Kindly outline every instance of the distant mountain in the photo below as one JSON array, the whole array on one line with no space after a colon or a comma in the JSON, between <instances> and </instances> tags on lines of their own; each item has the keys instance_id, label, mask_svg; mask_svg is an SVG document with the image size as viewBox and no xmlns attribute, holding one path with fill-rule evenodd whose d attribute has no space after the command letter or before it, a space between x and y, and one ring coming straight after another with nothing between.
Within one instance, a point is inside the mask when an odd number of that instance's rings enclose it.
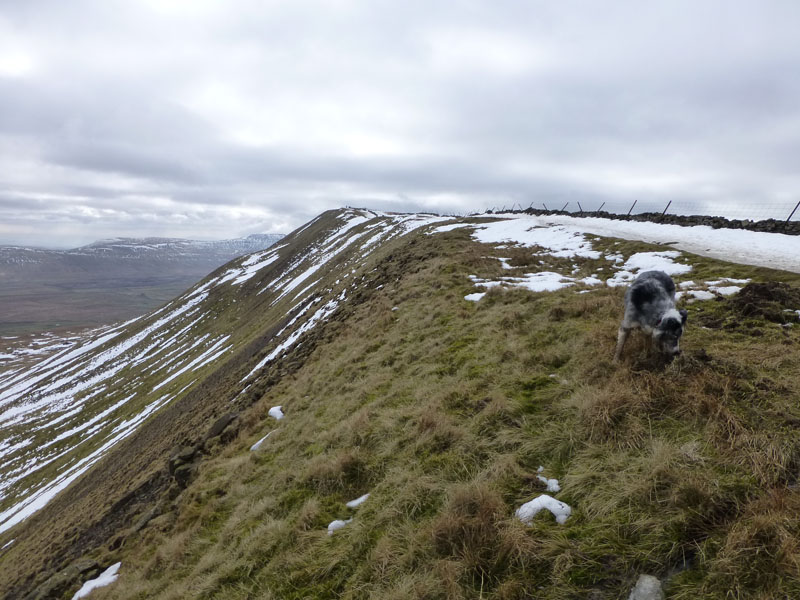
<instances>
[{"instance_id":1,"label":"distant mountain","mask_svg":"<svg viewBox=\"0 0 800 600\"><path fill-rule=\"evenodd\" d=\"M78 265L89 266L91 259L98 259L105 265L111 265L113 260L121 259L177 261L194 261L211 264L215 268L236 257L267 248L282 238L283 234L254 234L244 238L213 241L203 241L174 238L117 238L101 240L85 246L67 250L54 250L32 247L8 246L0 246L0 279L27 274L33 265L38 265L41 270L54 269L56 275L62 273L58 268L68 265Z\"/></svg>"},{"instance_id":2,"label":"distant mountain","mask_svg":"<svg viewBox=\"0 0 800 600\"><path fill-rule=\"evenodd\" d=\"M215 241L202 241L171 238L119 238L103 240L71 250L58 250L13 246L0 246L0 334L34 333L62 327L75 328L99 325L139 315L166 302L221 265L239 256L268 248L284 236L280 234L254 234L245 238Z\"/></svg>"}]
</instances>

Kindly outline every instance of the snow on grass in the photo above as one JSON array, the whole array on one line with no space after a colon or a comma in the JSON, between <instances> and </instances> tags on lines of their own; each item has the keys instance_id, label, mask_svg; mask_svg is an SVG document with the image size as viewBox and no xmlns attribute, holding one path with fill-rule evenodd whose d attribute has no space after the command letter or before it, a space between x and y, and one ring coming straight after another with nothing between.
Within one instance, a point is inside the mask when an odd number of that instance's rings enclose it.
<instances>
[{"instance_id":1,"label":"snow on grass","mask_svg":"<svg viewBox=\"0 0 800 600\"><path fill-rule=\"evenodd\" d=\"M357 508L367 500L370 494L367 493L353 500L346 503L347 508Z\"/></svg>"},{"instance_id":2,"label":"snow on grass","mask_svg":"<svg viewBox=\"0 0 800 600\"><path fill-rule=\"evenodd\" d=\"M537 479L546 485L546 491L553 493L558 493L561 489L558 480L545 477L540 474L544 471L544 466L540 466L537 471ZM554 375L549 376L554 378Z\"/></svg>"},{"instance_id":3,"label":"snow on grass","mask_svg":"<svg viewBox=\"0 0 800 600\"><path fill-rule=\"evenodd\" d=\"M479 293L474 293L464 296L465 300L476 302L479 302L486 294L486 292L477 292Z\"/></svg>"},{"instance_id":4,"label":"snow on grass","mask_svg":"<svg viewBox=\"0 0 800 600\"><path fill-rule=\"evenodd\" d=\"M606 281L607 285L614 287L628 285L642 272L653 270L662 271L670 275L679 275L687 273L692 270L691 265L675 262L682 255L677 251L661 251L659 252L642 252L631 255L628 259L613 276Z\"/></svg>"},{"instance_id":5,"label":"snow on grass","mask_svg":"<svg viewBox=\"0 0 800 600\"><path fill-rule=\"evenodd\" d=\"M744 279L726 278L719 278L721 279L704 282L710 286L718 286L724 283L733 284L747 284L752 280L748 278Z\"/></svg>"},{"instance_id":6,"label":"snow on grass","mask_svg":"<svg viewBox=\"0 0 800 600\"><path fill-rule=\"evenodd\" d=\"M647 222L628 221L590 217L574 217L559 215L536 216L524 215L515 215L515 219L521 219L533 226L561 225L569 230L609 237L615 237L652 243L668 243L677 249L730 262L800 272L800 236L724 228L716 229L706 226L685 226ZM486 214L485 218L495 218Z\"/></svg>"},{"instance_id":7,"label":"snow on grass","mask_svg":"<svg viewBox=\"0 0 800 600\"><path fill-rule=\"evenodd\" d=\"M685 297L691 302L693 300L710 300L716 298L715 294L709 291L703 290L685 290L687 291L676 292L676 300Z\"/></svg>"},{"instance_id":8,"label":"snow on grass","mask_svg":"<svg viewBox=\"0 0 800 600\"><path fill-rule=\"evenodd\" d=\"M166 378L153 387L153 392L166 385L182 374L191 369L195 371L230 349L226 348L218 351L218 348L226 342L230 337L230 335L226 335L219 339L211 346L189 363Z\"/></svg>"},{"instance_id":9,"label":"snow on grass","mask_svg":"<svg viewBox=\"0 0 800 600\"><path fill-rule=\"evenodd\" d=\"M350 518L346 520L335 520L330 523L327 528L328 534L330 537L334 532L343 528L354 519Z\"/></svg>"},{"instance_id":10,"label":"snow on grass","mask_svg":"<svg viewBox=\"0 0 800 600\"><path fill-rule=\"evenodd\" d=\"M404 235L421 227L452 220L452 217L441 216L428 214L411 214L409 215L397 216L393 219L395 224L401 228Z\"/></svg>"},{"instance_id":11,"label":"snow on grass","mask_svg":"<svg viewBox=\"0 0 800 600\"><path fill-rule=\"evenodd\" d=\"M601 253L593 249L590 241L586 239L582 232L560 226L553 227L540 225L527 219L514 218L500 220L484 224L476 224L464 225L474 229L472 236L478 242L488 244L510 244L530 247L537 246L545 249L547 253L556 257L571 258L576 256L593 259L601 258ZM433 233L452 230L456 227L448 225L434 228Z\"/></svg>"},{"instance_id":12,"label":"snow on grass","mask_svg":"<svg viewBox=\"0 0 800 600\"><path fill-rule=\"evenodd\" d=\"M558 500L546 494L544 494L524 504L516 511L516 515L523 523L530 524L536 514L545 509L551 512L559 524L564 524L571 514L571 507L565 503Z\"/></svg>"},{"instance_id":13,"label":"snow on grass","mask_svg":"<svg viewBox=\"0 0 800 600\"><path fill-rule=\"evenodd\" d=\"M280 406L276 406L269 408L268 415L278 420L282 420L285 416L282 410L282 405Z\"/></svg>"},{"instance_id":14,"label":"snow on grass","mask_svg":"<svg viewBox=\"0 0 800 600\"><path fill-rule=\"evenodd\" d=\"M369 249L376 244L383 238L389 235L393 232L394 228L392 224L389 224L382 227L360 247L361 252Z\"/></svg>"},{"instance_id":15,"label":"snow on grass","mask_svg":"<svg viewBox=\"0 0 800 600\"><path fill-rule=\"evenodd\" d=\"M25 370L12 380L4 383L5 387L0 393L0 407L19 398L25 394L35 385L47 378L59 373L68 365L73 363L96 348L101 346L120 334L114 333L97 338L79 347L65 353L59 353Z\"/></svg>"},{"instance_id":16,"label":"snow on grass","mask_svg":"<svg viewBox=\"0 0 800 600\"><path fill-rule=\"evenodd\" d=\"M259 450L265 441L269 438L271 434L275 432L277 430L273 430L266 434L265 436L260 439L250 447L250 451L255 451Z\"/></svg>"},{"instance_id":17,"label":"snow on grass","mask_svg":"<svg viewBox=\"0 0 800 600\"><path fill-rule=\"evenodd\" d=\"M104 456L109 449L133 433L141 422L171 399L171 396L163 396L147 406L136 416L123 421L114 428L107 438L104 444L69 468L59 473L54 480L47 483L11 507L0 513L0 533L4 532L33 514L50 502L57 494L68 486Z\"/></svg>"},{"instance_id":18,"label":"snow on grass","mask_svg":"<svg viewBox=\"0 0 800 600\"><path fill-rule=\"evenodd\" d=\"M46 360L31 371L40 373L32 377L21 377L0 393L0 406L6 405L29 393L35 385L49 377L58 376L55 380L45 387L36 390L45 397L10 408L0 415L0 422L11 420L15 421L27 414L41 409L49 404L56 408L66 400L71 400L78 393L111 377L127 365L124 360L101 371L101 368L119 357L159 329L171 323L207 297L205 293L193 297L190 301L180 304L165 316L159 319L141 331L98 353L88 354L92 350L102 346L122 332L104 335L64 355L58 354L51 360ZM94 376L80 381L75 374L75 370L81 373L95 372ZM47 394L61 389L58 394ZM84 356L83 363L77 360ZM30 370L24 375L30 375Z\"/></svg>"},{"instance_id":19,"label":"snow on grass","mask_svg":"<svg viewBox=\"0 0 800 600\"><path fill-rule=\"evenodd\" d=\"M284 341L280 344L254 367L251 371L242 381L246 380L267 364L292 347L300 338L303 334L312 329L319 322L324 320L338 308L340 301L344 300L345 292L342 292L338 298L331 300L318 310L303 324Z\"/></svg>"},{"instance_id":20,"label":"snow on grass","mask_svg":"<svg viewBox=\"0 0 800 600\"><path fill-rule=\"evenodd\" d=\"M719 294L723 296L727 296L732 295L739 292L743 288L733 285L735 286L713 286L708 289Z\"/></svg>"},{"instance_id":21,"label":"snow on grass","mask_svg":"<svg viewBox=\"0 0 800 600\"><path fill-rule=\"evenodd\" d=\"M74 595L72 600L77 600L86 597L95 589L109 585L117 580L118 576L118 572L122 562L117 562L109 567L98 576L97 578L86 581L83 585Z\"/></svg>"},{"instance_id":22,"label":"snow on grass","mask_svg":"<svg viewBox=\"0 0 800 600\"><path fill-rule=\"evenodd\" d=\"M253 277L262 269L278 260L280 256L277 252L271 251L264 253L258 253L251 256L238 267L234 267L225 272L214 284L219 285L232 280L232 285L240 285Z\"/></svg>"},{"instance_id":23,"label":"snow on grass","mask_svg":"<svg viewBox=\"0 0 800 600\"><path fill-rule=\"evenodd\" d=\"M472 227L475 225L468 223L454 223L456 224L443 225L436 228L430 233L443 233L452 231L456 229L466 228L468 227Z\"/></svg>"},{"instance_id":24,"label":"snow on grass","mask_svg":"<svg viewBox=\"0 0 800 600\"><path fill-rule=\"evenodd\" d=\"M690 303L698 300L710 300L722 296L729 296L741 291L741 285L724 285L727 284L745 284L750 282L750 279L719 278L719 279L698 283L691 281L681 282L678 286L682 290L676 293L676 300L685 297Z\"/></svg>"},{"instance_id":25,"label":"snow on grass","mask_svg":"<svg viewBox=\"0 0 800 600\"><path fill-rule=\"evenodd\" d=\"M512 277L502 278L502 281L507 283L514 287L519 287L527 289L534 292L551 291L555 291L569 286L574 285L574 280L554 272L543 271L535 273L528 273L521 277Z\"/></svg>"},{"instance_id":26,"label":"snow on grass","mask_svg":"<svg viewBox=\"0 0 800 600\"><path fill-rule=\"evenodd\" d=\"M88 429L106 417L125 404L137 395L135 393L117 402L108 408L87 421L60 434L48 442L40 446L40 449L44 449L63 440Z\"/></svg>"},{"instance_id":27,"label":"snow on grass","mask_svg":"<svg viewBox=\"0 0 800 600\"><path fill-rule=\"evenodd\" d=\"M34 442L33 438L29 438L13 444L12 445L11 440L5 440L0 443L0 458L10 455L14 453L19 450L29 446Z\"/></svg>"},{"instance_id":28,"label":"snow on grass","mask_svg":"<svg viewBox=\"0 0 800 600\"><path fill-rule=\"evenodd\" d=\"M469 277L477 287L491 288L500 286L508 288L522 288L534 292L554 291L580 283L587 285L597 285L603 283L600 279L589 277L577 279L548 271L533 273L527 273L521 276L512 276L502 277L497 281L481 279L473 275ZM464 296L465 300L479 302L485 295L485 293L474 293Z\"/></svg>"}]
</instances>

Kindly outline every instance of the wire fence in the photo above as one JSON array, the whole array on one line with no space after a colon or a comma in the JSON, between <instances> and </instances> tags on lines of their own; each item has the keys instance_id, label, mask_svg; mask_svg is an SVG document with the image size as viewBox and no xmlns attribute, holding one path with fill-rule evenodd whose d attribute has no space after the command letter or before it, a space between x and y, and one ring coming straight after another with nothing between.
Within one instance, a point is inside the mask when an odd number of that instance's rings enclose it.
<instances>
[{"instance_id":1,"label":"wire fence","mask_svg":"<svg viewBox=\"0 0 800 600\"><path fill-rule=\"evenodd\" d=\"M759 221L772 219L782 221L800 221L800 201L781 202L753 205L743 205L738 203L703 201L673 201L659 202L634 200L636 201L611 201L599 202L595 201L543 202L534 201L527 205L523 203L505 204L487 207L485 212L496 212L517 211L529 209L563 212L567 212L578 216L601 212L623 215L633 215L652 213L689 216L722 217L728 219Z\"/></svg>"}]
</instances>

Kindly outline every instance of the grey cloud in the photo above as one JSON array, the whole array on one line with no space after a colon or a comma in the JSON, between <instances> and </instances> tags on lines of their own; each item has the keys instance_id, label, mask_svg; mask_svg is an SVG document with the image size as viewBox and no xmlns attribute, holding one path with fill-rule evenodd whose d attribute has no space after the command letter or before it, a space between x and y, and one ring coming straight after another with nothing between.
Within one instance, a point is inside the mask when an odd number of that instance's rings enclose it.
<instances>
[{"instance_id":1,"label":"grey cloud","mask_svg":"<svg viewBox=\"0 0 800 600\"><path fill-rule=\"evenodd\" d=\"M323 209L346 204L398 210L460 211L513 204L629 205L660 206L670 200L695 208L786 202L799 184L794 159L800 146L800 50L795 41L800 5L735 1L649 3L453 2L292 2L172 3L80 0L69 3L33 0L0 7L0 35L13 43L32 53L34 68L21 76L0 76L0 241L36 235L36 222L64 223L58 234L86 241L136 229L193 236L211 231L235 236L249 226L293 228Z\"/></svg>"}]
</instances>

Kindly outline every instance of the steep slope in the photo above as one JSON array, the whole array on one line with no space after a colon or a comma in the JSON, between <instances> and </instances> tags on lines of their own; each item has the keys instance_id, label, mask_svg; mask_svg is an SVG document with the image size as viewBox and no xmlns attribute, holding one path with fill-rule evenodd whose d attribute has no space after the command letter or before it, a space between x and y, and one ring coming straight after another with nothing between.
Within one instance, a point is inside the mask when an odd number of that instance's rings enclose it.
<instances>
[{"instance_id":1,"label":"steep slope","mask_svg":"<svg viewBox=\"0 0 800 600\"><path fill-rule=\"evenodd\" d=\"M642 571L661 576L671 598L794 597L798 590L798 470L800 459L798 392L798 276L715 261L650 245L591 237L563 226L545 227L524 217L456 220L345 211L324 214L273 249L234 261L162 310L46 358L38 366L4 376L0 393L11 434L1 446L14 474L25 465L42 466L4 489L3 519L20 521L0 535L0 590L10 598L40 593L66 597L100 567L122 560L119 580L92 597L235 598L623 597ZM650 265L668 269L678 281L691 315L684 356L667 366L634 339L621 366L610 363L625 281ZM573 510L562 525L542 513L527 526L514 516L518 507L547 491ZM97 463L38 511L20 522L33 504L93 461Z\"/></svg>"},{"instance_id":2,"label":"steep slope","mask_svg":"<svg viewBox=\"0 0 800 600\"><path fill-rule=\"evenodd\" d=\"M39 510L122 441L137 432L130 444L136 445L141 423L165 406L178 413L189 410L193 413L175 426L175 415L159 418L170 431L158 450L150 446L137 464L146 471L154 455L167 453L172 445L197 435L194 429L230 406L231 397L207 398L210 389L233 389L237 395L246 385L240 382L259 365L251 364L232 381L226 379L233 368L219 368L227 363L239 367L269 344L283 352L335 310L359 270L365 268L364 256L380 242L403 234L438 218L412 215L379 217L369 212L326 213L276 247L242 258L212 274L206 281L151 315L110 329L99 329L81 340L51 345L55 353L26 368L4 370L0 378L0 453L3 460L0 512L0 532L6 531ZM134 489L141 481L109 481L108 487ZM100 499L118 496L102 486L90 494ZM331 270L322 268L336 263L339 275L331 282Z\"/></svg>"},{"instance_id":3,"label":"steep slope","mask_svg":"<svg viewBox=\"0 0 800 600\"><path fill-rule=\"evenodd\" d=\"M8 336L59 328L94 326L143 314L176 296L215 269L236 257L267 248L283 236L276 234L256 234L246 238L208 242L166 238L120 239L106 240L71 250L52 250L18 247L0 247L0 335Z\"/></svg>"}]
</instances>

